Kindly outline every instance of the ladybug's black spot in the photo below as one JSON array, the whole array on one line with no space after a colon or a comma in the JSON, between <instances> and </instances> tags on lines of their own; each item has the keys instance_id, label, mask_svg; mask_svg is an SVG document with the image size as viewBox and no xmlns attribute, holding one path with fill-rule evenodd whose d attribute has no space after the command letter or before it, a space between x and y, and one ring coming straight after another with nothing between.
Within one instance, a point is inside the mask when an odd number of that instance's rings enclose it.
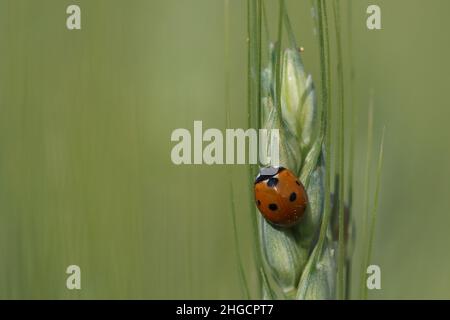
<instances>
[{"instance_id":1,"label":"ladybug's black spot","mask_svg":"<svg viewBox=\"0 0 450 320\"><path fill-rule=\"evenodd\" d=\"M261 204L260 200L257 200L257 205L260 206Z\"/></svg>"},{"instance_id":2,"label":"ladybug's black spot","mask_svg":"<svg viewBox=\"0 0 450 320\"><path fill-rule=\"evenodd\" d=\"M295 192L292 192L289 198L290 201L292 202L296 200L296 196L297 197Z\"/></svg>"},{"instance_id":3,"label":"ladybug's black spot","mask_svg":"<svg viewBox=\"0 0 450 320\"><path fill-rule=\"evenodd\" d=\"M269 209L273 211L275 211L279 208L278 207L275 203L271 203L270 205L269 203Z\"/></svg>"},{"instance_id":4,"label":"ladybug's black spot","mask_svg":"<svg viewBox=\"0 0 450 320\"><path fill-rule=\"evenodd\" d=\"M277 179L279 178L275 178L274 177L270 178L267 182L267 186L272 188L276 186L277 185L279 180Z\"/></svg>"},{"instance_id":5,"label":"ladybug's black spot","mask_svg":"<svg viewBox=\"0 0 450 320\"><path fill-rule=\"evenodd\" d=\"M298 182L296 179L296 184L300 186L299 180Z\"/></svg>"}]
</instances>

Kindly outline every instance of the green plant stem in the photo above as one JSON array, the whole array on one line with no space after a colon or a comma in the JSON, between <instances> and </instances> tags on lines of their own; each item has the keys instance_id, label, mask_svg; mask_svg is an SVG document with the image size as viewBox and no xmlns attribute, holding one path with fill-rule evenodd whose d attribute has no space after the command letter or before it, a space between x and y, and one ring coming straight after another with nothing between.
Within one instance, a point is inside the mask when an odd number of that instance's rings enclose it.
<instances>
[{"instance_id":1,"label":"green plant stem","mask_svg":"<svg viewBox=\"0 0 450 320\"><path fill-rule=\"evenodd\" d=\"M264 27L264 32L265 32L267 44L268 43L270 42L270 31L268 23L267 11L266 7L265 2L264 0L261 0L262 12L262 16Z\"/></svg>"},{"instance_id":2,"label":"green plant stem","mask_svg":"<svg viewBox=\"0 0 450 320\"><path fill-rule=\"evenodd\" d=\"M375 231L377 216L378 207L379 201L379 194L381 182L381 175L383 160L384 143L385 131L384 127L381 140L378 160L377 171L376 184L375 191L373 208L371 214L371 220L370 225L369 238L367 250L367 254L365 258L365 266L367 267L370 262L372 254L373 243ZM367 299L368 291L367 284L364 288L364 292L363 299Z\"/></svg>"},{"instance_id":3,"label":"green plant stem","mask_svg":"<svg viewBox=\"0 0 450 320\"><path fill-rule=\"evenodd\" d=\"M224 36L225 58L225 95L226 117L226 124L227 128L231 128L231 114L230 91L230 77L231 79L230 70L231 70L230 63L230 25L229 4L229 0L224 0ZM239 275L243 290L244 295L246 299L250 298L248 283L246 278L240 251L239 237L237 228L236 217L236 208L234 200L234 191L231 165L229 167L229 182L231 202L231 215L233 228L235 248L237 259Z\"/></svg>"},{"instance_id":4,"label":"green plant stem","mask_svg":"<svg viewBox=\"0 0 450 320\"><path fill-rule=\"evenodd\" d=\"M235 249L237 258L239 275L243 290L244 295L246 299L250 299L250 292L248 284L246 277L242 259L240 252L240 245L237 226L236 219L236 208L234 200L234 191L232 179L232 175L231 168L229 173L230 179L230 184L229 182L230 188L231 200L232 222L234 237Z\"/></svg>"},{"instance_id":5,"label":"green plant stem","mask_svg":"<svg viewBox=\"0 0 450 320\"><path fill-rule=\"evenodd\" d=\"M248 87L248 128L259 129L261 120L260 112L261 110L261 52L262 48L261 39L262 9L261 0L248 0ZM253 231L252 234L253 238L255 259L258 266L262 266L262 259L259 244L257 214L254 204L253 194L250 191L251 215L252 227ZM253 183L257 170L257 166L249 165L248 169L249 179L248 177L249 190L253 190ZM260 278L257 285L261 286L261 280Z\"/></svg>"},{"instance_id":6,"label":"green plant stem","mask_svg":"<svg viewBox=\"0 0 450 320\"><path fill-rule=\"evenodd\" d=\"M373 93L371 93L369 105L368 117L367 140L367 153L366 157L365 180L364 211L362 225L362 248L365 249L367 248L367 223L369 212L369 196L370 174L371 153L372 149L373 137ZM366 284L365 280L366 274L366 270L367 266L364 259L361 260L360 281L360 298L362 298L365 290Z\"/></svg>"},{"instance_id":7,"label":"green plant stem","mask_svg":"<svg viewBox=\"0 0 450 320\"><path fill-rule=\"evenodd\" d=\"M354 83L355 73L353 59L353 39L352 2L347 0L348 10L348 46L349 58L350 80L350 100L349 104L350 110L351 121L350 125L348 165L347 174L347 183L348 187L347 194L347 200L349 212L349 216L348 219L350 228L352 222L353 204L353 177L354 169L355 147L355 138L356 118L357 120L354 104ZM351 274L350 270L351 266L351 257L348 255L346 266L347 275L346 278L346 300L350 299L351 295L351 287L350 282L351 278ZM347 240L351 242L351 239Z\"/></svg>"},{"instance_id":8,"label":"green plant stem","mask_svg":"<svg viewBox=\"0 0 450 320\"><path fill-rule=\"evenodd\" d=\"M352 51L353 53L353 32L352 13L352 9L351 0L348 3L348 44L349 58L350 80L350 101L349 101L351 120L350 126L349 147L348 176L347 180L348 186L348 204L350 212L352 212L353 202L353 178L354 168L355 146L355 135L356 119L357 119L355 110L354 105L355 100L354 97L354 82L355 74Z\"/></svg>"},{"instance_id":9,"label":"green plant stem","mask_svg":"<svg viewBox=\"0 0 450 320\"><path fill-rule=\"evenodd\" d=\"M344 194L344 187L345 183L344 178L344 157L345 137L344 133L345 123L345 100L344 83L343 60L343 55L340 28L340 0L335 0L333 3L335 26L337 49L337 69L339 93L339 118L338 141L338 153L336 170L339 177L339 189L338 210L339 218L338 261L338 299L345 299L345 243Z\"/></svg>"},{"instance_id":10,"label":"green plant stem","mask_svg":"<svg viewBox=\"0 0 450 320\"><path fill-rule=\"evenodd\" d=\"M325 0L317 0L320 49L321 80L322 84L322 88L321 92L322 98L322 125L325 136L325 179L324 212L321 224L319 238L317 245L317 248L321 251L316 255L316 259L321 256L325 241L327 229L329 224L331 211L330 187L331 181L330 165L331 161L331 121L332 117L331 112L330 94L331 86L330 74L329 45L328 20Z\"/></svg>"}]
</instances>

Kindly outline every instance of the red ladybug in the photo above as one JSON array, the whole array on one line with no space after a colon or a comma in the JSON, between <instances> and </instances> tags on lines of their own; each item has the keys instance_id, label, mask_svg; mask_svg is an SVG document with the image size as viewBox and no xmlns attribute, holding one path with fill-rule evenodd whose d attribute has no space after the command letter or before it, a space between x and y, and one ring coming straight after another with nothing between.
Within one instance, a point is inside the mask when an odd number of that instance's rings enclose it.
<instances>
[{"instance_id":1,"label":"red ladybug","mask_svg":"<svg viewBox=\"0 0 450 320\"><path fill-rule=\"evenodd\" d=\"M257 207L266 220L277 226L285 227L289 227L294 225L301 220L304 215L308 201L305 189L302 184L292 172L285 168L281 167L263 167L256 179L254 185L255 199Z\"/></svg>"}]
</instances>

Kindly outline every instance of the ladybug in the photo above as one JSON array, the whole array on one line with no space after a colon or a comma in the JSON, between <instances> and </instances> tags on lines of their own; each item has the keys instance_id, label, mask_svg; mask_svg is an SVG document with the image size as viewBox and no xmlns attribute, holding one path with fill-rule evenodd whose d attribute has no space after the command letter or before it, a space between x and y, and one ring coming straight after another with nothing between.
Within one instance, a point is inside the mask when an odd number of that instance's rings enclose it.
<instances>
[{"instance_id":1,"label":"ladybug","mask_svg":"<svg viewBox=\"0 0 450 320\"><path fill-rule=\"evenodd\" d=\"M254 184L255 201L258 208L261 213L267 221L276 226L285 227L293 226L303 218L308 201L306 192L303 185L291 171L283 167L263 167L256 178Z\"/></svg>"}]
</instances>

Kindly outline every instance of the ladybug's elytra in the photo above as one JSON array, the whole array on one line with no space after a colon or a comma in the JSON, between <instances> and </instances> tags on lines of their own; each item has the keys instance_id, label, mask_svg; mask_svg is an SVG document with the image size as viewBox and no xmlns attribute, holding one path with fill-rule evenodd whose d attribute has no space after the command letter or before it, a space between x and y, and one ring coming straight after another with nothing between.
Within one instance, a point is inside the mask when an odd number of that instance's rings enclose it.
<instances>
[{"instance_id":1,"label":"ladybug's elytra","mask_svg":"<svg viewBox=\"0 0 450 320\"><path fill-rule=\"evenodd\" d=\"M259 210L266 220L277 226L285 227L289 227L294 225L301 220L304 215L308 201L305 189L302 184L292 172L285 168L281 167L266 167L261 169L259 174L256 178L254 185L255 197L256 204Z\"/></svg>"}]
</instances>

